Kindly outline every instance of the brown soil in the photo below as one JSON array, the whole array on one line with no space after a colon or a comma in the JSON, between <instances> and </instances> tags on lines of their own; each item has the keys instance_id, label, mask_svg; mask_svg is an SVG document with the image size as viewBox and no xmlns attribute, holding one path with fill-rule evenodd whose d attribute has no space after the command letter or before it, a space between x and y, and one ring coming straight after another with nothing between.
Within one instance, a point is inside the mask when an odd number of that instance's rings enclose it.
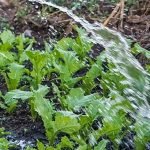
<instances>
[{"instance_id":1,"label":"brown soil","mask_svg":"<svg viewBox=\"0 0 150 150\"><path fill-rule=\"evenodd\" d=\"M65 36L72 35L72 28L73 20L65 14L55 9L51 8L46 8L44 11L44 7L39 4L32 3L25 0L18 0L20 1L13 4L11 4L6 7L0 6L0 18L5 18L8 22L14 29L14 32L18 34L25 32L28 36L32 36L36 38L41 44L43 40L48 39L59 39ZM124 11L123 26L124 27L120 28L120 16L111 18L107 25L108 27L112 28L121 32L126 36L141 44L141 46L149 50L150 50L150 1L138 1L137 4L131 7L125 7ZM93 11L95 13L91 13L85 5L79 9L75 10L74 13L79 14L86 19L91 22L97 21L103 23L111 13L116 6L111 4L104 1L103 4L101 1L99 4Z\"/></svg>"}]
</instances>

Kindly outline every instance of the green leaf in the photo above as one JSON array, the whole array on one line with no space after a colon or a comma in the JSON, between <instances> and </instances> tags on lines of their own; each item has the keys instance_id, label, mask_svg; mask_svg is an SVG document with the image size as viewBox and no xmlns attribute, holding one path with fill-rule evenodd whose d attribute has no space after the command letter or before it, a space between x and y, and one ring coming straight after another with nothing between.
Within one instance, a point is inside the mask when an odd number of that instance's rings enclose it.
<instances>
[{"instance_id":1,"label":"green leaf","mask_svg":"<svg viewBox=\"0 0 150 150\"><path fill-rule=\"evenodd\" d=\"M27 150L37 150L37 149L29 147L28 145L26 149Z\"/></svg>"},{"instance_id":2,"label":"green leaf","mask_svg":"<svg viewBox=\"0 0 150 150\"><path fill-rule=\"evenodd\" d=\"M61 50L68 51L69 48L72 48L73 44L74 44L75 40L71 38L64 38L60 40L60 42L59 40L55 46L56 51L57 50Z\"/></svg>"},{"instance_id":3,"label":"green leaf","mask_svg":"<svg viewBox=\"0 0 150 150\"><path fill-rule=\"evenodd\" d=\"M33 90L35 94L38 94L42 96L40 97L44 97L49 91L49 87L48 86L38 85L38 89L37 90Z\"/></svg>"},{"instance_id":4,"label":"green leaf","mask_svg":"<svg viewBox=\"0 0 150 150\"><path fill-rule=\"evenodd\" d=\"M79 150L87 150L87 148L88 148L86 144L85 145L81 145L76 149Z\"/></svg>"},{"instance_id":5,"label":"green leaf","mask_svg":"<svg viewBox=\"0 0 150 150\"><path fill-rule=\"evenodd\" d=\"M7 30L3 31L0 35L0 37L3 43L7 43L12 44L15 40L15 36L10 30Z\"/></svg>"},{"instance_id":6,"label":"green leaf","mask_svg":"<svg viewBox=\"0 0 150 150\"><path fill-rule=\"evenodd\" d=\"M0 150L9 150L9 143L7 139L6 139L2 137L11 133L5 132L5 129L4 128L0 128Z\"/></svg>"},{"instance_id":7,"label":"green leaf","mask_svg":"<svg viewBox=\"0 0 150 150\"><path fill-rule=\"evenodd\" d=\"M45 150L45 147L43 143L39 141L38 140L37 145L38 150Z\"/></svg>"},{"instance_id":8,"label":"green leaf","mask_svg":"<svg viewBox=\"0 0 150 150\"><path fill-rule=\"evenodd\" d=\"M108 140L103 140L101 141L100 141L96 147L95 146L94 150L106 150L106 146L108 142Z\"/></svg>"},{"instance_id":9,"label":"green leaf","mask_svg":"<svg viewBox=\"0 0 150 150\"><path fill-rule=\"evenodd\" d=\"M35 89L33 92L33 103L35 111L39 113L38 114L42 119L44 123L44 126L46 130L46 134L49 139L50 140L51 140L52 128L52 122L51 122L52 120L53 108L50 102L51 101L49 101L43 97L48 93L46 92L50 91L47 89L50 89L46 86L42 86L40 85L37 91Z\"/></svg>"},{"instance_id":10,"label":"green leaf","mask_svg":"<svg viewBox=\"0 0 150 150\"><path fill-rule=\"evenodd\" d=\"M72 51L68 51L60 50L60 49L55 52L54 52L52 57L51 57L54 68L55 66L56 73L57 71L60 75L60 78L62 82L62 84L65 84L70 87L74 87L73 86L76 82L80 80L80 78L72 78L73 74L84 66L84 63L80 61L76 55L77 54Z\"/></svg>"},{"instance_id":11,"label":"green leaf","mask_svg":"<svg viewBox=\"0 0 150 150\"><path fill-rule=\"evenodd\" d=\"M24 35L24 34L17 36L15 42L18 52L17 58L18 56L18 61L21 63L29 58L27 56L26 54L26 50L31 50L34 42L35 42L34 39L26 38Z\"/></svg>"},{"instance_id":12,"label":"green leaf","mask_svg":"<svg viewBox=\"0 0 150 150\"><path fill-rule=\"evenodd\" d=\"M133 54L137 54L136 55L140 53L144 54L144 56L146 56L149 60L150 58L150 52L147 50L143 48L137 43L135 44L134 45L134 46L131 50Z\"/></svg>"},{"instance_id":13,"label":"green leaf","mask_svg":"<svg viewBox=\"0 0 150 150\"><path fill-rule=\"evenodd\" d=\"M69 134L73 134L78 132L80 128L80 124L78 122L77 118L76 118L69 116L64 116L63 114L59 113L57 113L55 118L54 125L55 134L59 133L60 132L64 132Z\"/></svg>"},{"instance_id":14,"label":"green leaf","mask_svg":"<svg viewBox=\"0 0 150 150\"><path fill-rule=\"evenodd\" d=\"M69 94L70 95L67 95L66 99L63 99L63 103L64 102L66 106L68 106L69 109L78 109L83 106L85 106L89 104L93 101L97 99L99 97L98 94L93 94L85 96L84 95L84 91L80 88L73 88L75 89L71 89L71 90Z\"/></svg>"},{"instance_id":15,"label":"green leaf","mask_svg":"<svg viewBox=\"0 0 150 150\"><path fill-rule=\"evenodd\" d=\"M9 150L9 142L4 138L0 138L0 150Z\"/></svg>"},{"instance_id":16,"label":"green leaf","mask_svg":"<svg viewBox=\"0 0 150 150\"><path fill-rule=\"evenodd\" d=\"M9 135L10 133L11 132L7 132L6 133L5 128L0 128L0 138L1 138L6 135Z\"/></svg>"},{"instance_id":17,"label":"green leaf","mask_svg":"<svg viewBox=\"0 0 150 150\"><path fill-rule=\"evenodd\" d=\"M102 70L101 63L100 64L97 60L97 62L93 64L89 70L83 78L83 82L82 87L86 92L87 93L91 93L92 87L93 89L95 85L96 85L94 81L94 79L100 75L101 75Z\"/></svg>"},{"instance_id":18,"label":"green leaf","mask_svg":"<svg viewBox=\"0 0 150 150\"><path fill-rule=\"evenodd\" d=\"M15 42L17 46L16 46L20 54L25 50L30 50L31 49L34 42L35 42L34 39L27 38L23 35L25 34L20 34L22 35L17 36ZM29 46L26 46L27 45Z\"/></svg>"},{"instance_id":19,"label":"green leaf","mask_svg":"<svg viewBox=\"0 0 150 150\"><path fill-rule=\"evenodd\" d=\"M32 92L17 90L14 90L7 92L5 96L4 97L6 101L4 101L8 104L12 99L20 99L25 100L33 96L33 93Z\"/></svg>"},{"instance_id":20,"label":"green leaf","mask_svg":"<svg viewBox=\"0 0 150 150\"><path fill-rule=\"evenodd\" d=\"M0 99L0 108L5 109L7 108L5 104L4 105L4 101ZM2 94L0 90L0 98L1 98L5 99L4 98ZM0 127L0 129L1 129L1 128ZM0 130L0 132L1 132L1 131Z\"/></svg>"},{"instance_id":21,"label":"green leaf","mask_svg":"<svg viewBox=\"0 0 150 150\"><path fill-rule=\"evenodd\" d=\"M87 33L84 29L76 27L75 28L78 33L78 37L76 39L76 43L74 42L72 49L82 58L84 58L91 49L93 45L93 44L88 37Z\"/></svg>"},{"instance_id":22,"label":"green leaf","mask_svg":"<svg viewBox=\"0 0 150 150\"><path fill-rule=\"evenodd\" d=\"M11 63L9 67L9 71L10 71L5 77L5 78L7 85L7 86L9 90L13 90L17 88L23 74L24 70L24 66L22 65L20 65L16 63Z\"/></svg>"},{"instance_id":23,"label":"green leaf","mask_svg":"<svg viewBox=\"0 0 150 150\"><path fill-rule=\"evenodd\" d=\"M65 136L61 138L61 142L58 144L57 145L57 149L60 150L63 148L69 148L73 149L73 143L68 139L69 138Z\"/></svg>"},{"instance_id":24,"label":"green leaf","mask_svg":"<svg viewBox=\"0 0 150 150\"><path fill-rule=\"evenodd\" d=\"M6 66L10 63L14 61L14 58L11 52L3 50L2 51L0 47L0 67L2 67Z\"/></svg>"},{"instance_id":25,"label":"green leaf","mask_svg":"<svg viewBox=\"0 0 150 150\"><path fill-rule=\"evenodd\" d=\"M38 88L38 84L40 84L46 73L45 67L46 67L48 57L47 56L46 52L34 51L26 51L26 53L30 60L33 65L33 72L32 70L31 75L34 79L34 86L36 90Z\"/></svg>"},{"instance_id":26,"label":"green leaf","mask_svg":"<svg viewBox=\"0 0 150 150\"><path fill-rule=\"evenodd\" d=\"M54 62L54 66L55 66L57 70L57 67L60 72L61 75L62 73L65 77L65 73L70 76L71 75L82 67L83 65L79 60L75 53L71 51L67 51L59 50L58 52L58 56L56 57L62 58L64 62L59 61L59 64L61 65L59 65L55 63Z\"/></svg>"},{"instance_id":27,"label":"green leaf","mask_svg":"<svg viewBox=\"0 0 150 150\"><path fill-rule=\"evenodd\" d=\"M148 118L143 118L142 116L138 116L136 119L135 128L136 134L135 138L136 148L138 150L146 149L146 142L147 144L150 140L150 119Z\"/></svg>"},{"instance_id":28,"label":"green leaf","mask_svg":"<svg viewBox=\"0 0 150 150\"><path fill-rule=\"evenodd\" d=\"M104 116L103 122L103 126L100 130L99 128L98 134L97 136L99 137L103 135L107 135L113 142L117 136L118 136L122 129L122 126L123 128L126 124L126 119L124 114L122 115L118 113L113 114L112 112L110 115L111 116L106 115L107 117Z\"/></svg>"},{"instance_id":29,"label":"green leaf","mask_svg":"<svg viewBox=\"0 0 150 150\"><path fill-rule=\"evenodd\" d=\"M16 101L19 99L25 100L30 98L34 95L33 94L32 92L17 90L14 90L7 92L5 96L4 97L5 103L9 106L15 105L13 104L18 102Z\"/></svg>"}]
</instances>

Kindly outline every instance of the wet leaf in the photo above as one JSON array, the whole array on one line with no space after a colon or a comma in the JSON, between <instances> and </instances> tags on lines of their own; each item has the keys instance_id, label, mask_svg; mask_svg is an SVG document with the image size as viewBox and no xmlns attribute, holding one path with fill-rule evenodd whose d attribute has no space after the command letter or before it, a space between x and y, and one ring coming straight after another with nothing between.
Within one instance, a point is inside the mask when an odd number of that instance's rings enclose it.
<instances>
[{"instance_id":1,"label":"wet leaf","mask_svg":"<svg viewBox=\"0 0 150 150\"><path fill-rule=\"evenodd\" d=\"M10 30L7 30L3 31L0 35L1 41L2 39L3 45L5 43L12 44L15 40L15 36Z\"/></svg>"},{"instance_id":2,"label":"wet leaf","mask_svg":"<svg viewBox=\"0 0 150 150\"><path fill-rule=\"evenodd\" d=\"M78 122L77 118L76 118L69 116L65 116L61 114L57 114L55 118L54 125L55 134L60 132L64 132L70 134L76 133L78 132L80 128L80 124Z\"/></svg>"},{"instance_id":3,"label":"wet leaf","mask_svg":"<svg viewBox=\"0 0 150 150\"><path fill-rule=\"evenodd\" d=\"M96 147L95 146L94 150L106 150L106 146L108 142L108 140L103 140L101 141L100 141Z\"/></svg>"},{"instance_id":4,"label":"wet leaf","mask_svg":"<svg viewBox=\"0 0 150 150\"><path fill-rule=\"evenodd\" d=\"M74 110L72 109L76 110L80 108L81 107L85 106L89 104L93 101L97 99L99 97L98 94L93 94L85 96L84 95L84 91L80 88L74 88L73 90L72 88L69 94L66 99L63 100L67 107L68 105L68 108Z\"/></svg>"}]
</instances>

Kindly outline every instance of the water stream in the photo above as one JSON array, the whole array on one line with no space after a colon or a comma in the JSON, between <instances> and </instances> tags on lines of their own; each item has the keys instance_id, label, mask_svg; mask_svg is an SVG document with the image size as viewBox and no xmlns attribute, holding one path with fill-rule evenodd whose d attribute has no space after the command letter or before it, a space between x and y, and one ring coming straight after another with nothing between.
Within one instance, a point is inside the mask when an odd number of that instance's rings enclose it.
<instances>
[{"instance_id":1,"label":"water stream","mask_svg":"<svg viewBox=\"0 0 150 150\"><path fill-rule=\"evenodd\" d=\"M90 23L84 19L79 17L72 12L72 10L67 9L69 8L59 6L51 2L48 2L44 0L30 0L28 1L35 2L49 6L56 8L65 13L69 16L76 22L78 23L91 35L90 38L91 41L96 44L97 43L104 46L106 50L106 54L108 59L114 63L117 69L126 79L124 84L126 84L130 87L124 91L128 99L132 101L135 108L136 107L140 110L139 112L141 116L150 118L150 106L148 100L150 97L150 91L149 86L150 76L148 75L140 64L133 56L130 52L130 47L126 39L118 32L110 29L97 22L93 24Z\"/></svg>"}]
</instances>

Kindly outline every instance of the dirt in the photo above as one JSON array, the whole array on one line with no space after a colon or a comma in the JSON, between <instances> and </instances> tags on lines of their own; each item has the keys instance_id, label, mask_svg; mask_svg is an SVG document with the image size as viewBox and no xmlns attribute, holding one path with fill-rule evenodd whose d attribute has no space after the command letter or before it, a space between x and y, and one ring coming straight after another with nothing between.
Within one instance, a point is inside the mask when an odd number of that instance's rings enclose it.
<instances>
[{"instance_id":1,"label":"dirt","mask_svg":"<svg viewBox=\"0 0 150 150\"><path fill-rule=\"evenodd\" d=\"M50 8L43 9L45 8L39 4L32 3L25 0L20 0L13 5L12 4L6 7L0 7L0 18L5 18L13 29L16 34L22 33L26 32L28 36L34 36L41 45L43 40L60 39L65 36L73 36L72 30L73 32L72 24L74 23L72 19L65 14L56 9ZM128 7L124 10L123 26L124 27L120 28L120 18L111 18L107 26L123 33L127 37L132 39L136 42L140 43L142 47L146 48L146 49L150 50L150 13L150 3L147 1L139 1L136 5ZM113 5L104 1L103 4L101 1L99 4L91 13L86 6L81 7L81 8L74 11L74 13L81 16L91 22L97 21L103 23L112 12L116 5Z\"/></svg>"},{"instance_id":2,"label":"dirt","mask_svg":"<svg viewBox=\"0 0 150 150\"><path fill-rule=\"evenodd\" d=\"M5 26L15 32L15 34L25 33L26 36L33 37L37 40L38 48L43 48L43 40L51 41L60 39L65 36L69 36L74 37L75 33L71 25L74 24L73 20L65 14L57 10L52 8L44 10L43 6L37 4L33 4L25 0L20 0L19 2L5 6L0 4L0 30L2 30ZM20 140L31 141L34 145L37 139L44 141L46 141L46 139L42 122L38 119L35 121L32 119L29 108L26 104L18 106L17 110L11 115L7 113L0 109L0 127L5 127L6 130L12 132L12 137L8 136L12 141L14 136L16 140ZM149 3L143 7L143 3L146 4L145 2L141 2L136 5L125 10L125 13L123 21L123 27L121 30L118 26L119 22L117 18L111 19L107 26L121 32L126 36L141 44L146 49L150 50L150 17L149 13L150 13L149 7L150 3ZM74 11L76 14L78 13L89 21L92 22L97 21L103 23L115 7L116 6L108 3L100 3L99 6L100 9L96 8L93 15L84 5L81 9ZM96 56L101 46L96 46L95 53L90 54ZM5 85L0 83L0 87L5 91ZM42 17L38 16L41 10L43 12ZM145 61L143 60L143 56L141 61ZM131 140L132 138L131 134L130 136ZM106 14L105 16L102 14Z\"/></svg>"},{"instance_id":3,"label":"dirt","mask_svg":"<svg viewBox=\"0 0 150 150\"><path fill-rule=\"evenodd\" d=\"M45 131L41 120L38 118L35 120L32 119L28 105L25 102L24 104L18 105L17 109L12 113L11 114L11 115L5 111L1 110L0 111L0 127L5 127L5 130L10 132L11 134L7 136L7 139L13 143L18 144L18 142L23 141L24 141L24 144L30 143L30 145L35 145L37 140L38 139L44 142L47 142L45 134Z\"/></svg>"}]
</instances>

